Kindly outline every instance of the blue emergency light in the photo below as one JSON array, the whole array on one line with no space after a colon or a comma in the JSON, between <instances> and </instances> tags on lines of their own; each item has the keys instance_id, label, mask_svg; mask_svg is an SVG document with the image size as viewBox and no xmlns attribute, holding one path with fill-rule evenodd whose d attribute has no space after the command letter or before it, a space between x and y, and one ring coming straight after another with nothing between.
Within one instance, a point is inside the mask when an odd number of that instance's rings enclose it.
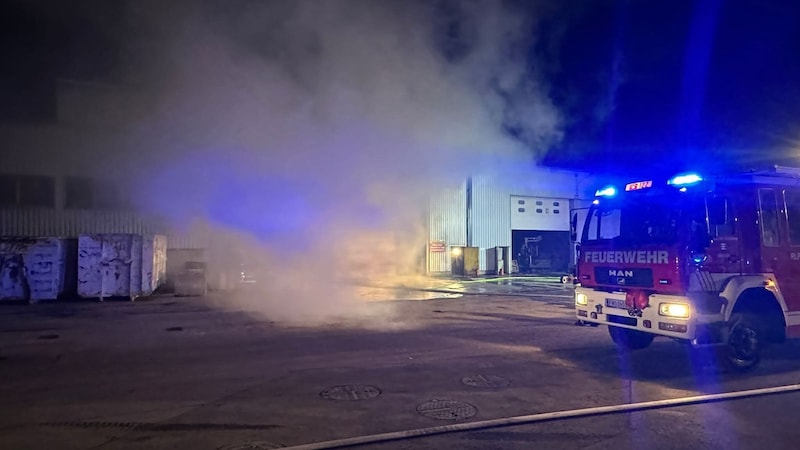
<instances>
[{"instance_id":1,"label":"blue emergency light","mask_svg":"<svg viewBox=\"0 0 800 450\"><path fill-rule=\"evenodd\" d=\"M695 184L700 182L704 179L701 176L695 173L688 173L675 176L668 181L668 185L679 186L686 186Z\"/></svg>"},{"instance_id":2,"label":"blue emergency light","mask_svg":"<svg viewBox=\"0 0 800 450\"><path fill-rule=\"evenodd\" d=\"M596 197L614 197L617 193L617 189L613 186L607 186L602 189L596 191L595 194Z\"/></svg>"}]
</instances>

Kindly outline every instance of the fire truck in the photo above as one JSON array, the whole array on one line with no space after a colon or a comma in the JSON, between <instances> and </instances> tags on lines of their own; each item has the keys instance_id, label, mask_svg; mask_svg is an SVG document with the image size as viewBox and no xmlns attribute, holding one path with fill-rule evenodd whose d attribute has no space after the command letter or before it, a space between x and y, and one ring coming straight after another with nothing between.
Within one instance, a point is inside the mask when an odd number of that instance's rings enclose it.
<instances>
[{"instance_id":1,"label":"fire truck","mask_svg":"<svg viewBox=\"0 0 800 450\"><path fill-rule=\"evenodd\" d=\"M800 169L776 166L767 170L705 177L702 173L681 173L673 176L636 179L598 190L586 216L578 243L575 300L576 313L580 324L606 325L614 343L626 351L647 348L658 335L684 342L696 349L710 349L734 370L745 371L758 366L764 345L800 336Z\"/></svg>"}]
</instances>

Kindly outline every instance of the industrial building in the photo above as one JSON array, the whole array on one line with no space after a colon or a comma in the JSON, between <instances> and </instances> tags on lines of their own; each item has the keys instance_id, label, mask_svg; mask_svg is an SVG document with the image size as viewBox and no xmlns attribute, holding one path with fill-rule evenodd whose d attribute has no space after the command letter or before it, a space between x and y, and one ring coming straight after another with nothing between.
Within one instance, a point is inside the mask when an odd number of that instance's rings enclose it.
<instances>
[{"instance_id":1,"label":"industrial building","mask_svg":"<svg viewBox=\"0 0 800 450\"><path fill-rule=\"evenodd\" d=\"M567 274L575 264L575 248L570 236L572 214L580 214L589 205L595 185L593 177L586 173L543 167L534 167L529 170L496 176L473 176L464 181L459 187L442 191L432 196L429 209L429 239L427 257L427 268L430 273L454 273L468 275L525 273L546 274Z\"/></svg>"},{"instance_id":2,"label":"industrial building","mask_svg":"<svg viewBox=\"0 0 800 450\"><path fill-rule=\"evenodd\" d=\"M118 139L118 133L127 131L123 127L149 111L132 109L130 105L141 105L147 102L128 100L129 91L112 86L60 81L56 93L54 120L41 123L0 123L0 139L3 143L3 162L0 168L0 236L74 238L83 234L122 233L167 236L167 277L188 262L208 259L209 232L189 224L168 223L159 217L142 213L136 202L120 184L130 183L128 173L109 149L124 143L135 147L136 140ZM428 240L425 255L425 271L432 274L455 273L467 275L510 273L567 273L574 264L574 246L570 238L570 219L573 211L587 206L595 185L589 174L544 167L531 168L501 175L476 175L466 179L458 186L432 193L428 206ZM137 155L137 148L124 148L115 153ZM132 164L153 164L158 162L132 160Z\"/></svg>"},{"instance_id":3,"label":"industrial building","mask_svg":"<svg viewBox=\"0 0 800 450\"><path fill-rule=\"evenodd\" d=\"M203 249L207 246L206 236L179 232L160 217L141 213L136 204L140 199L133 198L123 187L133 181L126 177L127 172L112 155L135 151L120 148L119 135L126 131L123 125L149 113L137 107L144 102L132 100L138 95L118 86L60 80L56 85L52 110L45 112L34 120L7 120L0 123L0 141L2 145L2 163L0 167L0 237L52 237L77 239L80 235L99 234L166 235L169 271L175 272L177 266L186 260L202 258Z\"/></svg>"}]
</instances>

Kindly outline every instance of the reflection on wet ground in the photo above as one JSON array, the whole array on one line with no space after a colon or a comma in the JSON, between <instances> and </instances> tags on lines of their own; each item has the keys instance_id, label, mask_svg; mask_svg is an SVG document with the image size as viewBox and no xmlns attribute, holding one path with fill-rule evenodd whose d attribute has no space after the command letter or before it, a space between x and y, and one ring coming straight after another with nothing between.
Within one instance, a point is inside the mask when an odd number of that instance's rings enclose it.
<instances>
[{"instance_id":1,"label":"reflection on wet ground","mask_svg":"<svg viewBox=\"0 0 800 450\"><path fill-rule=\"evenodd\" d=\"M359 296L371 300L422 300L440 298L456 298L466 295L534 296L541 295L572 299L574 287L571 283L562 283L560 277L527 277L512 277L460 280L426 277L416 277L401 279L383 280L358 287Z\"/></svg>"},{"instance_id":2,"label":"reflection on wet ground","mask_svg":"<svg viewBox=\"0 0 800 450\"><path fill-rule=\"evenodd\" d=\"M357 292L358 296L367 300L372 301L403 300L426 300L448 298L458 298L463 296L463 293L435 292L430 291L399 288L365 287L358 287Z\"/></svg>"}]
</instances>

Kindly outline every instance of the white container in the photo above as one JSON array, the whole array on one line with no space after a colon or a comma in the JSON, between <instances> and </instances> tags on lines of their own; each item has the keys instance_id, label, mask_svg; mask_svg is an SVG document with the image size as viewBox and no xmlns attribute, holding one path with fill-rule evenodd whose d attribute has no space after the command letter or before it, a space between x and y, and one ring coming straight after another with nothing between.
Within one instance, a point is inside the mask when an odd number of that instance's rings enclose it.
<instances>
[{"instance_id":1,"label":"white container","mask_svg":"<svg viewBox=\"0 0 800 450\"><path fill-rule=\"evenodd\" d=\"M113 234L80 235L78 242L78 296L85 298L129 297L130 299L151 294L165 281L166 269L166 237L158 235Z\"/></svg>"},{"instance_id":2,"label":"white container","mask_svg":"<svg viewBox=\"0 0 800 450\"><path fill-rule=\"evenodd\" d=\"M146 295L151 293L166 282L167 260L167 240L166 236L160 235L144 235L142 239L142 282L141 287L142 295Z\"/></svg>"},{"instance_id":3,"label":"white container","mask_svg":"<svg viewBox=\"0 0 800 450\"><path fill-rule=\"evenodd\" d=\"M0 238L0 301L17 300L26 300L32 302L56 300L63 293L68 240L48 237L46 238Z\"/></svg>"}]
</instances>

